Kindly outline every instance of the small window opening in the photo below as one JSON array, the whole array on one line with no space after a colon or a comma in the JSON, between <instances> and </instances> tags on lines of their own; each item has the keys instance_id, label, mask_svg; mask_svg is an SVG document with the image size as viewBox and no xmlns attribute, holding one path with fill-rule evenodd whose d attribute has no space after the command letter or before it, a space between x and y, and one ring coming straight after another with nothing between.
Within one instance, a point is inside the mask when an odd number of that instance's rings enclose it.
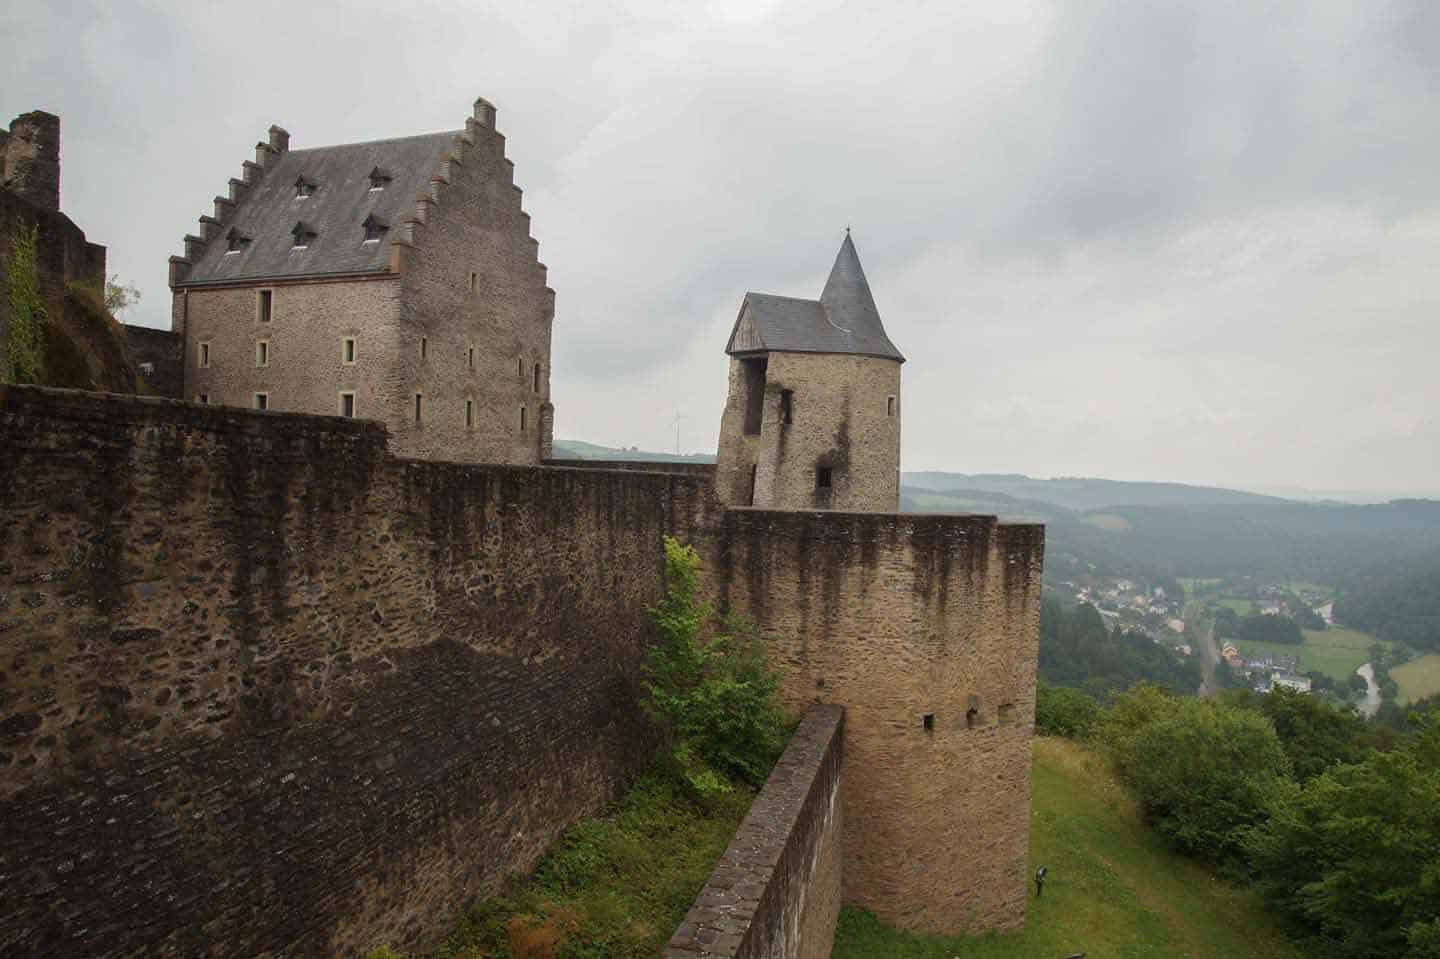
<instances>
[{"instance_id":1,"label":"small window opening","mask_svg":"<svg viewBox=\"0 0 1440 959\"><path fill-rule=\"evenodd\" d=\"M478 274L472 270L468 276L468 288L469 292L474 293L477 287Z\"/></svg>"},{"instance_id":2,"label":"small window opening","mask_svg":"<svg viewBox=\"0 0 1440 959\"><path fill-rule=\"evenodd\" d=\"M347 418L353 418L355 415L355 394L352 392L342 392L340 395L340 415Z\"/></svg>"},{"instance_id":3,"label":"small window opening","mask_svg":"<svg viewBox=\"0 0 1440 959\"><path fill-rule=\"evenodd\" d=\"M254 408L257 410L268 410L268 393L262 392L258 392L254 394Z\"/></svg>"},{"instance_id":4,"label":"small window opening","mask_svg":"<svg viewBox=\"0 0 1440 959\"><path fill-rule=\"evenodd\" d=\"M744 374L745 404L744 433L747 435L760 435L762 428L764 395L768 360L764 357L741 360Z\"/></svg>"},{"instance_id":5,"label":"small window opening","mask_svg":"<svg viewBox=\"0 0 1440 959\"><path fill-rule=\"evenodd\" d=\"M364 230L364 242L378 242L388 229L388 225L371 213L365 220L362 225Z\"/></svg>"},{"instance_id":6,"label":"small window opening","mask_svg":"<svg viewBox=\"0 0 1440 959\"><path fill-rule=\"evenodd\" d=\"M196 396L196 402L203 405L209 405L209 394L201 393Z\"/></svg>"},{"instance_id":7,"label":"small window opening","mask_svg":"<svg viewBox=\"0 0 1440 959\"><path fill-rule=\"evenodd\" d=\"M832 467L817 467L816 474L816 488L826 490L831 489L833 482L833 471Z\"/></svg>"},{"instance_id":8,"label":"small window opening","mask_svg":"<svg viewBox=\"0 0 1440 959\"><path fill-rule=\"evenodd\" d=\"M423 336L422 335L420 342L420 358L423 360L427 359L428 353L428 338Z\"/></svg>"},{"instance_id":9,"label":"small window opening","mask_svg":"<svg viewBox=\"0 0 1440 959\"><path fill-rule=\"evenodd\" d=\"M348 337L343 339L342 344L342 362L346 364L354 364L356 356L356 342L355 338Z\"/></svg>"},{"instance_id":10,"label":"small window opening","mask_svg":"<svg viewBox=\"0 0 1440 959\"><path fill-rule=\"evenodd\" d=\"M414 394L414 422L419 424L422 420L422 406L423 398L422 394L418 392Z\"/></svg>"},{"instance_id":11,"label":"small window opening","mask_svg":"<svg viewBox=\"0 0 1440 959\"><path fill-rule=\"evenodd\" d=\"M473 346L468 348L467 355L467 365L470 370L475 370L475 349Z\"/></svg>"},{"instance_id":12,"label":"small window opening","mask_svg":"<svg viewBox=\"0 0 1440 959\"><path fill-rule=\"evenodd\" d=\"M370 184L369 191L375 191L382 190L388 185L392 178L390 175L377 166L373 168L369 176Z\"/></svg>"},{"instance_id":13,"label":"small window opening","mask_svg":"<svg viewBox=\"0 0 1440 959\"><path fill-rule=\"evenodd\" d=\"M887 417L894 417L896 413L897 398L892 395L887 397Z\"/></svg>"},{"instance_id":14,"label":"small window opening","mask_svg":"<svg viewBox=\"0 0 1440 959\"><path fill-rule=\"evenodd\" d=\"M263 367L268 366L269 360L269 344L268 340L256 340L255 361L257 367Z\"/></svg>"},{"instance_id":15,"label":"small window opening","mask_svg":"<svg viewBox=\"0 0 1440 959\"><path fill-rule=\"evenodd\" d=\"M201 342L199 345L199 366L202 368L210 368L210 344L207 342Z\"/></svg>"},{"instance_id":16,"label":"small window opening","mask_svg":"<svg viewBox=\"0 0 1440 959\"><path fill-rule=\"evenodd\" d=\"M238 253L244 250L251 242L251 237L241 233L238 229L232 228L227 234L227 255L231 253Z\"/></svg>"},{"instance_id":17,"label":"small window opening","mask_svg":"<svg viewBox=\"0 0 1440 959\"><path fill-rule=\"evenodd\" d=\"M541 393L541 384L542 370L540 364L536 363L533 367L533 392L537 394Z\"/></svg>"},{"instance_id":18,"label":"small window opening","mask_svg":"<svg viewBox=\"0 0 1440 959\"><path fill-rule=\"evenodd\" d=\"M928 732L933 732L935 727L935 718L934 714L925 714L923 717L922 722L924 730Z\"/></svg>"},{"instance_id":19,"label":"small window opening","mask_svg":"<svg viewBox=\"0 0 1440 959\"><path fill-rule=\"evenodd\" d=\"M466 399L465 404L465 424L467 428L473 427L473 418L474 404L472 399Z\"/></svg>"},{"instance_id":20,"label":"small window opening","mask_svg":"<svg viewBox=\"0 0 1440 959\"><path fill-rule=\"evenodd\" d=\"M967 729L974 729L978 723L979 717L979 713L978 709L972 707L966 711L966 725Z\"/></svg>"},{"instance_id":21,"label":"small window opening","mask_svg":"<svg viewBox=\"0 0 1440 959\"><path fill-rule=\"evenodd\" d=\"M754 464L750 467L749 486L747 501L747 505L755 506L755 500L758 471L758 465Z\"/></svg>"},{"instance_id":22,"label":"small window opening","mask_svg":"<svg viewBox=\"0 0 1440 959\"><path fill-rule=\"evenodd\" d=\"M260 290L257 295L257 300L258 320L262 323L267 323L271 322L273 314L273 291L269 290Z\"/></svg>"},{"instance_id":23,"label":"small window opening","mask_svg":"<svg viewBox=\"0 0 1440 959\"><path fill-rule=\"evenodd\" d=\"M316 231L303 222L297 222L291 231L293 240L292 249L306 249L309 245L318 235Z\"/></svg>"},{"instance_id":24,"label":"small window opening","mask_svg":"<svg viewBox=\"0 0 1440 959\"><path fill-rule=\"evenodd\" d=\"M313 196L318 185L302 176L295 181L295 195L297 199L304 199Z\"/></svg>"},{"instance_id":25,"label":"small window opening","mask_svg":"<svg viewBox=\"0 0 1440 959\"><path fill-rule=\"evenodd\" d=\"M522 383L525 377L525 363L522 357L517 360L517 373Z\"/></svg>"},{"instance_id":26,"label":"small window opening","mask_svg":"<svg viewBox=\"0 0 1440 959\"><path fill-rule=\"evenodd\" d=\"M519 409L519 428L521 432L525 432L527 428L527 410L525 406L521 406Z\"/></svg>"},{"instance_id":27,"label":"small window opening","mask_svg":"<svg viewBox=\"0 0 1440 959\"><path fill-rule=\"evenodd\" d=\"M793 423L793 398L794 392L791 390L781 390L781 401L782 423L789 424Z\"/></svg>"}]
</instances>

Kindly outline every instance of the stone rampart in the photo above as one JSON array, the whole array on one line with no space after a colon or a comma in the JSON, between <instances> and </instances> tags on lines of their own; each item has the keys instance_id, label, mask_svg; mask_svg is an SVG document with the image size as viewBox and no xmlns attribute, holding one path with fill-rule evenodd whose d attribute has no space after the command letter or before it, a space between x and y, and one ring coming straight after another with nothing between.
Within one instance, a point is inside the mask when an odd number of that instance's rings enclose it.
<instances>
[{"instance_id":1,"label":"stone rampart","mask_svg":"<svg viewBox=\"0 0 1440 959\"><path fill-rule=\"evenodd\" d=\"M545 465L553 467L598 470L673 473L713 480L716 470L716 463L658 461L572 459L551 457L545 460Z\"/></svg>"},{"instance_id":2,"label":"stone rampart","mask_svg":"<svg viewBox=\"0 0 1440 959\"><path fill-rule=\"evenodd\" d=\"M666 959L747 959L770 956L779 959L828 959L840 907L842 860L842 807L841 803L843 708L832 705L816 705L809 710L709 880L669 944Z\"/></svg>"},{"instance_id":3,"label":"stone rampart","mask_svg":"<svg viewBox=\"0 0 1440 959\"><path fill-rule=\"evenodd\" d=\"M685 476L414 462L390 457L378 423L199 406L158 399L0 387L0 822L0 952L7 955L322 956L351 954L380 942L423 949L469 899L492 892L505 874L528 869L566 825L599 809L654 752L636 700L640 661L651 634L644 610L662 591L662 535L708 510L704 482Z\"/></svg>"}]
</instances>

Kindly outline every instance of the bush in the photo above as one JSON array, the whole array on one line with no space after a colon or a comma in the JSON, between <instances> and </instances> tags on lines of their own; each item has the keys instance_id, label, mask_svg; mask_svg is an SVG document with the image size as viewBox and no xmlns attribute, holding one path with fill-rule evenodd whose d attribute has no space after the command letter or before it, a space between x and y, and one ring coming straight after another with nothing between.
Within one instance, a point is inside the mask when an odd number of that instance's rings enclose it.
<instances>
[{"instance_id":1,"label":"bush","mask_svg":"<svg viewBox=\"0 0 1440 959\"><path fill-rule=\"evenodd\" d=\"M0 374L0 381L20 383L42 383L45 370L45 341L48 313L40 292L37 257L38 226L18 231L14 238L9 262L6 268L4 291L8 301L10 317L7 350Z\"/></svg>"},{"instance_id":2,"label":"bush","mask_svg":"<svg viewBox=\"0 0 1440 959\"><path fill-rule=\"evenodd\" d=\"M751 627L730 616L715 628L711 608L697 598L699 558L694 549L668 537L665 541L667 593L650 611L661 639L650 651L646 666L647 710L665 732L669 756L677 772L699 795L728 792L730 779L761 785L784 746L786 723L776 697L779 681Z\"/></svg>"},{"instance_id":3,"label":"bush","mask_svg":"<svg viewBox=\"0 0 1440 959\"><path fill-rule=\"evenodd\" d=\"M1171 845L1182 851L1216 863L1237 863L1245 830L1263 820L1269 794L1289 779L1290 765L1271 721L1251 710L1217 701L1175 697L1153 687L1139 686L1115 700L1104 727L1104 739L1121 775L1132 788L1146 818Z\"/></svg>"},{"instance_id":4,"label":"bush","mask_svg":"<svg viewBox=\"0 0 1440 959\"><path fill-rule=\"evenodd\" d=\"M1043 735L1052 735L1078 739L1088 738L1099 724L1103 716L1103 710L1099 703L1081 690L1063 687L1054 687L1042 682L1038 684L1035 720L1037 732Z\"/></svg>"}]
</instances>

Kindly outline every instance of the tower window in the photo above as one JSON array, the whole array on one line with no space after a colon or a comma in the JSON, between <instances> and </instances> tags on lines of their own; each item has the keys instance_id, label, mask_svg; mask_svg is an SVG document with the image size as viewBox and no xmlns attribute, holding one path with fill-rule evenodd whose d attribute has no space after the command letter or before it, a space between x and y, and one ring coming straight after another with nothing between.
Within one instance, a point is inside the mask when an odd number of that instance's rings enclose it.
<instances>
[{"instance_id":1,"label":"tower window","mask_svg":"<svg viewBox=\"0 0 1440 959\"><path fill-rule=\"evenodd\" d=\"M354 392L341 392L339 395L339 412L342 417L351 418L355 417L355 396Z\"/></svg>"},{"instance_id":2,"label":"tower window","mask_svg":"<svg viewBox=\"0 0 1440 959\"><path fill-rule=\"evenodd\" d=\"M966 725L967 729L973 729L977 726L979 719L979 712L977 708L972 707L966 711Z\"/></svg>"},{"instance_id":3,"label":"tower window","mask_svg":"<svg viewBox=\"0 0 1440 959\"><path fill-rule=\"evenodd\" d=\"M781 403L782 423L789 424L793 423L793 398L794 392L791 390L781 390Z\"/></svg>"},{"instance_id":4,"label":"tower window","mask_svg":"<svg viewBox=\"0 0 1440 959\"><path fill-rule=\"evenodd\" d=\"M342 363L347 364L354 364L356 357L356 339L352 337L347 337L342 339Z\"/></svg>"},{"instance_id":5,"label":"tower window","mask_svg":"<svg viewBox=\"0 0 1440 959\"><path fill-rule=\"evenodd\" d=\"M269 340L256 340L255 351L255 365L258 367L265 367L269 365Z\"/></svg>"},{"instance_id":6,"label":"tower window","mask_svg":"<svg viewBox=\"0 0 1440 959\"><path fill-rule=\"evenodd\" d=\"M745 401L744 434L749 435L759 435L762 429L764 396L768 361L765 357L741 359L744 377Z\"/></svg>"},{"instance_id":7,"label":"tower window","mask_svg":"<svg viewBox=\"0 0 1440 959\"><path fill-rule=\"evenodd\" d=\"M364 242L378 242L388 229L388 225L372 213L365 220L362 225L364 232Z\"/></svg>"},{"instance_id":8,"label":"tower window","mask_svg":"<svg viewBox=\"0 0 1440 959\"><path fill-rule=\"evenodd\" d=\"M525 362L523 357L517 360L517 375L523 383L525 376Z\"/></svg>"},{"instance_id":9,"label":"tower window","mask_svg":"<svg viewBox=\"0 0 1440 959\"><path fill-rule=\"evenodd\" d=\"M210 361L210 342L200 342L198 345L198 364L200 368L209 368L211 364Z\"/></svg>"},{"instance_id":10,"label":"tower window","mask_svg":"<svg viewBox=\"0 0 1440 959\"><path fill-rule=\"evenodd\" d=\"M423 395L418 392L414 394L414 422L418 424L422 421L422 413Z\"/></svg>"},{"instance_id":11,"label":"tower window","mask_svg":"<svg viewBox=\"0 0 1440 959\"><path fill-rule=\"evenodd\" d=\"M922 724L925 731L929 732L933 732L935 725L935 718L934 714L925 714L922 720Z\"/></svg>"},{"instance_id":12,"label":"tower window","mask_svg":"<svg viewBox=\"0 0 1440 959\"><path fill-rule=\"evenodd\" d=\"M542 370L540 364L536 363L533 367L533 391L538 395L541 391L541 384Z\"/></svg>"},{"instance_id":13,"label":"tower window","mask_svg":"<svg viewBox=\"0 0 1440 959\"><path fill-rule=\"evenodd\" d=\"M422 335L420 342L420 358L423 360L427 359L428 355L428 338Z\"/></svg>"},{"instance_id":14,"label":"tower window","mask_svg":"<svg viewBox=\"0 0 1440 959\"><path fill-rule=\"evenodd\" d=\"M196 395L196 402L203 405L209 405L209 394L201 393Z\"/></svg>"},{"instance_id":15,"label":"tower window","mask_svg":"<svg viewBox=\"0 0 1440 959\"><path fill-rule=\"evenodd\" d=\"M478 274L472 270L468 275L468 288L469 292L474 293L477 287Z\"/></svg>"},{"instance_id":16,"label":"tower window","mask_svg":"<svg viewBox=\"0 0 1440 959\"><path fill-rule=\"evenodd\" d=\"M474 423L473 412L474 414L474 401L470 399L465 399L465 424L467 428L473 427Z\"/></svg>"},{"instance_id":17,"label":"tower window","mask_svg":"<svg viewBox=\"0 0 1440 959\"><path fill-rule=\"evenodd\" d=\"M887 417L893 417L896 415L897 400L896 396L892 395L887 397Z\"/></svg>"},{"instance_id":18,"label":"tower window","mask_svg":"<svg viewBox=\"0 0 1440 959\"><path fill-rule=\"evenodd\" d=\"M817 467L816 474L816 489L827 490L832 489L833 481L833 469L830 467Z\"/></svg>"},{"instance_id":19,"label":"tower window","mask_svg":"<svg viewBox=\"0 0 1440 959\"><path fill-rule=\"evenodd\" d=\"M470 370L475 370L475 348L472 346L467 349L467 365Z\"/></svg>"},{"instance_id":20,"label":"tower window","mask_svg":"<svg viewBox=\"0 0 1440 959\"><path fill-rule=\"evenodd\" d=\"M272 321L273 313L273 291L269 290L261 290L257 292L257 318L260 323L268 323Z\"/></svg>"},{"instance_id":21,"label":"tower window","mask_svg":"<svg viewBox=\"0 0 1440 959\"><path fill-rule=\"evenodd\" d=\"M263 411L268 409L268 392L256 392L254 395L254 409Z\"/></svg>"},{"instance_id":22,"label":"tower window","mask_svg":"<svg viewBox=\"0 0 1440 959\"><path fill-rule=\"evenodd\" d=\"M519 407L519 429L521 432L525 432L527 428L527 408L523 405Z\"/></svg>"}]
</instances>

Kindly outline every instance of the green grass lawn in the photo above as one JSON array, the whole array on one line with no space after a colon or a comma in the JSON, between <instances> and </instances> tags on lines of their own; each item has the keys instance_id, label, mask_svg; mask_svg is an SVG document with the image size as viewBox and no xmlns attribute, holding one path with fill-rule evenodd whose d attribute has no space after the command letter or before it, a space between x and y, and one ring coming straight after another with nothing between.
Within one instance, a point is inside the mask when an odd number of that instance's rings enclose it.
<instances>
[{"instance_id":1,"label":"green grass lawn","mask_svg":"<svg viewBox=\"0 0 1440 959\"><path fill-rule=\"evenodd\" d=\"M1362 664L1368 660L1368 648L1376 642L1375 638L1363 632L1339 627L1333 627L1322 631L1304 630L1305 642L1299 646L1276 643L1255 642L1242 640L1235 642L1245 656L1267 652L1273 655L1300 657L1300 672L1319 671L1339 682L1344 682Z\"/></svg>"},{"instance_id":2,"label":"green grass lawn","mask_svg":"<svg viewBox=\"0 0 1440 959\"><path fill-rule=\"evenodd\" d=\"M1231 597L1224 597L1216 600L1216 604L1227 607L1233 610L1242 617L1250 616L1254 610L1254 605L1252 601L1247 599Z\"/></svg>"},{"instance_id":3,"label":"green grass lawn","mask_svg":"<svg viewBox=\"0 0 1440 959\"><path fill-rule=\"evenodd\" d=\"M1440 654L1429 654L1415 659L1400 666L1392 668L1391 676L1400 687L1399 702L1403 704L1440 693Z\"/></svg>"},{"instance_id":4,"label":"green grass lawn","mask_svg":"<svg viewBox=\"0 0 1440 959\"><path fill-rule=\"evenodd\" d=\"M844 908L832 957L842 959L1058 959L1082 951L1094 959L1298 959L1300 953L1284 939L1253 894L1216 879L1207 869L1172 854L1141 820L1133 803L1099 756L1080 745L1061 739L1037 738L1035 747L1030 870L1043 863L1050 870L1043 898L1031 900L1024 930L969 938L916 935L894 931L863 910Z\"/></svg>"}]
</instances>

